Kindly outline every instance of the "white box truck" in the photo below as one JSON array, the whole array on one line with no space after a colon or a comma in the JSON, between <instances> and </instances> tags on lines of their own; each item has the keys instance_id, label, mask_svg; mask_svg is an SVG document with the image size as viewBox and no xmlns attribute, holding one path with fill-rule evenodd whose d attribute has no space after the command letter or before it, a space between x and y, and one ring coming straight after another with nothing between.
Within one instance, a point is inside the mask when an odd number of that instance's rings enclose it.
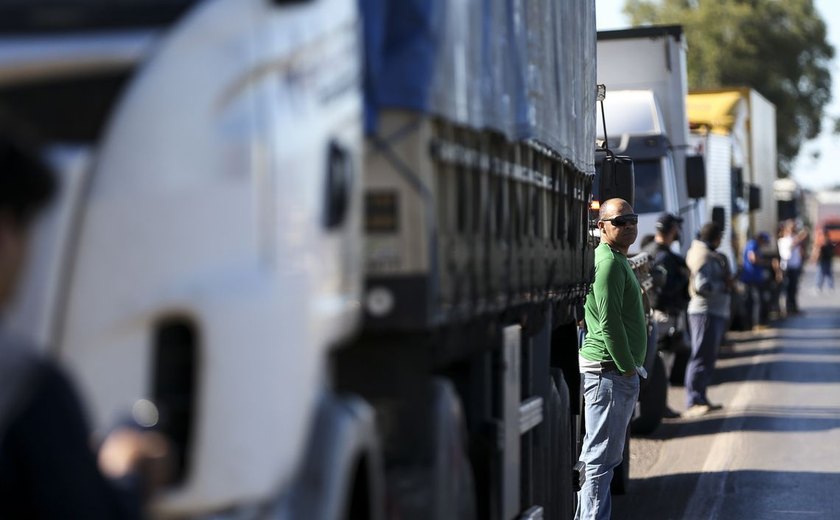
<instances>
[{"instance_id":1,"label":"white box truck","mask_svg":"<svg viewBox=\"0 0 840 520\"><path fill-rule=\"evenodd\" d=\"M770 248L774 248L779 219L773 184L777 179L776 128L775 106L753 89L741 87L691 91L689 98L690 123L698 132L715 134L728 137L731 147L732 181L735 192L732 222L735 258L741 263L740 255L748 239L763 231L771 236Z\"/></svg>"},{"instance_id":2,"label":"white box truck","mask_svg":"<svg viewBox=\"0 0 840 520\"><path fill-rule=\"evenodd\" d=\"M595 2L528 1L511 19L503 2L300 0L160 0L33 2L0 5L0 105L41 133L46 154L61 173L61 197L34 237L30 270L9 326L41 344L74 373L97 428L106 428L143 399L156 404L159 428L175 443L176 479L152 504L154 517L339 519L354 518L570 518L583 467L576 459L580 421L577 321L592 278L594 243L588 232L587 212L595 169Z\"/></svg>"},{"instance_id":3,"label":"white box truck","mask_svg":"<svg viewBox=\"0 0 840 520\"><path fill-rule=\"evenodd\" d=\"M717 221L723 228L721 243L718 251L726 255L733 275L737 269L737 256L735 250L733 227L735 215L739 212L743 199L737 192L737 185L733 177L732 154L732 145L730 136L710 132L706 129L692 129L689 141L692 147L690 152L703 157L706 175L706 195L702 202L704 221ZM691 102L691 95L689 95L689 107ZM691 109L688 116L691 117Z\"/></svg>"},{"instance_id":4,"label":"white box truck","mask_svg":"<svg viewBox=\"0 0 840 520\"><path fill-rule=\"evenodd\" d=\"M693 157L687 157L689 128L686 113L685 99L687 94L686 47L685 37L681 26L655 26L598 32L598 82L605 84L607 92L604 104L606 132L612 149L618 154L629 156L634 162L636 190L635 210L640 214L639 235L655 234L655 221L664 211L680 216L685 220L682 226L683 238L677 248L684 254L703 222L703 216L697 200L704 196L705 184L703 166ZM599 137L603 137L604 129L599 126Z\"/></svg>"}]
</instances>

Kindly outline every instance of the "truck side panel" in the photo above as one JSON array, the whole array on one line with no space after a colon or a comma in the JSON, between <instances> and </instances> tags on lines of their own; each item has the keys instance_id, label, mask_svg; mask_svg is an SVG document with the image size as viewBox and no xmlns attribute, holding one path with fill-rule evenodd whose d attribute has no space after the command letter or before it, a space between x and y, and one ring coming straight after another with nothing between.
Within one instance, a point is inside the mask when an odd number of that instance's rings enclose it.
<instances>
[{"instance_id":1,"label":"truck side panel","mask_svg":"<svg viewBox=\"0 0 840 520\"><path fill-rule=\"evenodd\" d=\"M754 90L750 89L747 95L749 104L749 122L750 136L749 145L752 174L751 182L761 188L761 210L753 213L753 232L767 232L772 237L774 244L777 233L778 221L773 189L774 182L777 178L776 119L775 106Z\"/></svg>"}]
</instances>

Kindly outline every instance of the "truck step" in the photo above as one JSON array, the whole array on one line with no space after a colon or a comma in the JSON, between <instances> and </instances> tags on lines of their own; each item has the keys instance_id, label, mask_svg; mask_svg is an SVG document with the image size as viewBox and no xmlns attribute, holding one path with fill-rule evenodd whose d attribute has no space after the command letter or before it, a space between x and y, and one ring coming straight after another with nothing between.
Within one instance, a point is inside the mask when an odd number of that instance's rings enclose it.
<instances>
[{"instance_id":1,"label":"truck step","mask_svg":"<svg viewBox=\"0 0 840 520\"><path fill-rule=\"evenodd\" d=\"M533 506L521 514L517 520L543 520L544 516L544 511L542 506Z\"/></svg>"},{"instance_id":2,"label":"truck step","mask_svg":"<svg viewBox=\"0 0 840 520\"><path fill-rule=\"evenodd\" d=\"M521 435L532 429L543 422L543 397L536 396L525 400L521 404L519 410L519 429Z\"/></svg>"}]
</instances>

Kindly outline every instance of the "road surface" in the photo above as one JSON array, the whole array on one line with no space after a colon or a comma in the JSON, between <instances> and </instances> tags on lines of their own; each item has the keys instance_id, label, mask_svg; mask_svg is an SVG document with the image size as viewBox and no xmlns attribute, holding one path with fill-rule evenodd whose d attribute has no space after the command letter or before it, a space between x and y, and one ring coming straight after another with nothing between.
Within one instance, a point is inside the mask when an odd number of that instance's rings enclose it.
<instances>
[{"instance_id":1,"label":"road surface","mask_svg":"<svg viewBox=\"0 0 840 520\"><path fill-rule=\"evenodd\" d=\"M840 292L816 293L813 284L813 269L809 267L803 277L800 301L804 314L775 321L769 330L758 332L729 332L732 346L722 349L709 395L710 401L723 404L725 408L698 419L667 419L649 438L634 437L631 441L631 481L629 494L614 498L613 515L614 520L815 519L840 518ZM669 389L669 406L678 411L685 410L683 387Z\"/></svg>"}]
</instances>

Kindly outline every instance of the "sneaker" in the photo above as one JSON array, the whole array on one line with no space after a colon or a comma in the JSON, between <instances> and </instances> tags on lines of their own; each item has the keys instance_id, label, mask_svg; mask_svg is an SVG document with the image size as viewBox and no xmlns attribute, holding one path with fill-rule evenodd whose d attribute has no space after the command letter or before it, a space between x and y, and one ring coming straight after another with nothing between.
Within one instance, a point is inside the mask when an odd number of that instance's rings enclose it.
<instances>
[{"instance_id":1,"label":"sneaker","mask_svg":"<svg viewBox=\"0 0 840 520\"><path fill-rule=\"evenodd\" d=\"M700 417L707 414L711 411L711 407L706 404L696 404L693 405L681 414L681 418L693 418Z\"/></svg>"},{"instance_id":2,"label":"sneaker","mask_svg":"<svg viewBox=\"0 0 840 520\"><path fill-rule=\"evenodd\" d=\"M707 403L707 405L711 411L721 410L724 407L721 404Z\"/></svg>"}]
</instances>

